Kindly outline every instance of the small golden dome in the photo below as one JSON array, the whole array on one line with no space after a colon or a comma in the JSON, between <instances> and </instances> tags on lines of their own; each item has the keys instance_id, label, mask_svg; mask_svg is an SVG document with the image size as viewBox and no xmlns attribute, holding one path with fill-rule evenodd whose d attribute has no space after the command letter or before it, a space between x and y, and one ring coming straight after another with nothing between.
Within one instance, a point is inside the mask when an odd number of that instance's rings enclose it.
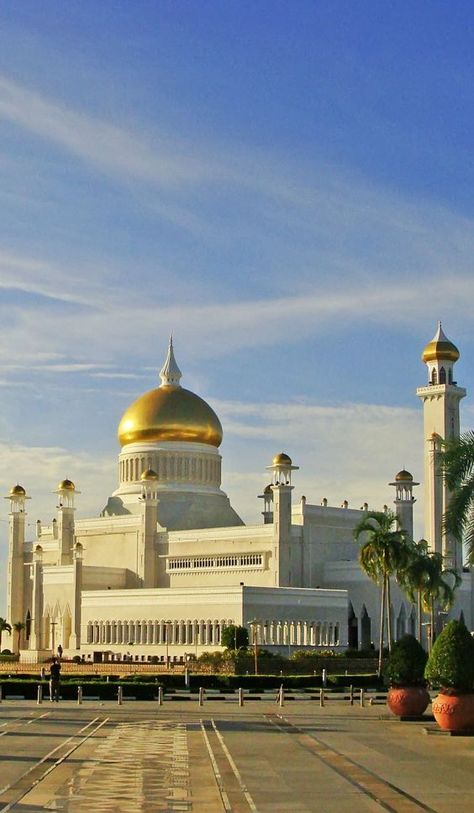
<instances>
[{"instance_id":1,"label":"small golden dome","mask_svg":"<svg viewBox=\"0 0 474 813\"><path fill-rule=\"evenodd\" d=\"M413 477L411 473L404 469L403 469L397 473L395 477L395 481L397 482L404 481L408 481L412 482L413 481Z\"/></svg>"},{"instance_id":2,"label":"small golden dome","mask_svg":"<svg viewBox=\"0 0 474 813\"><path fill-rule=\"evenodd\" d=\"M12 497L20 496L24 496L26 495L26 491L25 490L21 485L18 484L16 485L10 489L9 495Z\"/></svg>"},{"instance_id":3,"label":"small golden dome","mask_svg":"<svg viewBox=\"0 0 474 813\"><path fill-rule=\"evenodd\" d=\"M286 453L282 452L278 454L273 458L273 465L292 465L292 461L290 457Z\"/></svg>"},{"instance_id":4,"label":"small golden dome","mask_svg":"<svg viewBox=\"0 0 474 813\"><path fill-rule=\"evenodd\" d=\"M422 360L426 363L433 361L441 360L455 362L459 359L460 355L458 348L447 338L443 331L440 323L439 323L437 332L431 341L425 347L422 354Z\"/></svg>"},{"instance_id":5,"label":"small golden dome","mask_svg":"<svg viewBox=\"0 0 474 813\"><path fill-rule=\"evenodd\" d=\"M75 485L70 479L66 478L59 483L57 489L59 491L75 491Z\"/></svg>"},{"instance_id":6,"label":"small golden dome","mask_svg":"<svg viewBox=\"0 0 474 813\"><path fill-rule=\"evenodd\" d=\"M118 438L121 446L132 443L162 441L196 442L218 447L222 441L223 431L217 415L205 401L192 392L177 385L165 385L152 390L139 397L125 412L118 427Z\"/></svg>"},{"instance_id":7,"label":"small golden dome","mask_svg":"<svg viewBox=\"0 0 474 813\"><path fill-rule=\"evenodd\" d=\"M143 472L140 477L141 481L153 480L157 480L159 479L158 474L151 468L149 468Z\"/></svg>"}]
</instances>

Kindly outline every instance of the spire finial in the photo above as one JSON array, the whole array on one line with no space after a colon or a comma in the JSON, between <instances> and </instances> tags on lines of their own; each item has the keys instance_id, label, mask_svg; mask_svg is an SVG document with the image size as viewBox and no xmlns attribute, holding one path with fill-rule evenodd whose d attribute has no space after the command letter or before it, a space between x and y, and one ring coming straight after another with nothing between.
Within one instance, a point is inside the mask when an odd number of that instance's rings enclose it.
<instances>
[{"instance_id":1,"label":"spire finial","mask_svg":"<svg viewBox=\"0 0 474 813\"><path fill-rule=\"evenodd\" d=\"M176 386L180 386L181 372L175 359L173 345L173 337L171 332L170 336L167 356L163 366L160 372L161 386L168 386L172 385Z\"/></svg>"}]
</instances>

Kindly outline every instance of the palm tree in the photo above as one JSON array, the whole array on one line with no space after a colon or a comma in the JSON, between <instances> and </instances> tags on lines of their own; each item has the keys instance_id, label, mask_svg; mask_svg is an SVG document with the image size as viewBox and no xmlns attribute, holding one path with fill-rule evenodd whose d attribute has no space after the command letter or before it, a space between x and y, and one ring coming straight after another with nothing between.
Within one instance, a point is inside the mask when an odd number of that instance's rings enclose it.
<instances>
[{"instance_id":1,"label":"palm tree","mask_svg":"<svg viewBox=\"0 0 474 813\"><path fill-rule=\"evenodd\" d=\"M20 647L20 641L21 633L25 628L25 623L18 621L13 624L13 629L16 631L17 635L17 647L19 653Z\"/></svg>"},{"instance_id":2,"label":"palm tree","mask_svg":"<svg viewBox=\"0 0 474 813\"><path fill-rule=\"evenodd\" d=\"M6 621L6 619L0 617L0 652L2 651L1 642L2 638L2 634L5 630L6 631L10 634L11 634L12 629L10 624Z\"/></svg>"},{"instance_id":3,"label":"palm tree","mask_svg":"<svg viewBox=\"0 0 474 813\"><path fill-rule=\"evenodd\" d=\"M408 557L403 567L399 568L397 575L397 580L400 586L407 596L410 601L417 606L417 638L421 644L422 636L423 592L427 581L430 564L428 544L426 540L422 539L417 543L411 542L408 548Z\"/></svg>"},{"instance_id":4,"label":"palm tree","mask_svg":"<svg viewBox=\"0 0 474 813\"><path fill-rule=\"evenodd\" d=\"M474 431L468 431L459 438L447 441L442 452L441 461L447 487L451 493L449 504L444 519L444 526L447 532L451 534L460 542L464 539L467 549L467 560L469 564L474 565Z\"/></svg>"},{"instance_id":5,"label":"palm tree","mask_svg":"<svg viewBox=\"0 0 474 813\"><path fill-rule=\"evenodd\" d=\"M363 570L381 589L380 613L379 656L378 670L380 675L382 670L385 618L387 622L387 638L389 650L391 650L392 640L391 606L390 593L390 577L403 567L408 555L408 546L406 532L397 529L397 515L390 511L384 512L373 511L366 513L354 529L354 538L358 541L362 535L366 538L359 551L359 561Z\"/></svg>"},{"instance_id":6,"label":"palm tree","mask_svg":"<svg viewBox=\"0 0 474 813\"><path fill-rule=\"evenodd\" d=\"M455 591L463 579L454 568L444 568L442 555L439 553L428 553L428 562L427 577L421 592L422 597L423 609L430 614L430 629L431 631L429 643L430 651L436 637L435 618L435 607L438 603L445 610L449 609L454 602Z\"/></svg>"}]
</instances>

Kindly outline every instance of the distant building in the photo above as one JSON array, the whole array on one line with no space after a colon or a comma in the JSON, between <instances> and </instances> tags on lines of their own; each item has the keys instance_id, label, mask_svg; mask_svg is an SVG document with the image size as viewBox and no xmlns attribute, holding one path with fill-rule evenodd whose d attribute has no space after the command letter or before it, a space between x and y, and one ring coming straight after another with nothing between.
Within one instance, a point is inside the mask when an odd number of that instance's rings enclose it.
<instances>
[{"instance_id":1,"label":"distant building","mask_svg":"<svg viewBox=\"0 0 474 813\"><path fill-rule=\"evenodd\" d=\"M221 422L207 403L182 386L171 340L159 386L141 396L125 411L119 426L118 486L97 518L75 520L75 502L79 493L71 480L65 479L57 486L57 516L48 527L37 521L35 540L25 537L26 500L30 499L21 485L11 488L8 575L8 620L25 622L20 644L22 658L43 657L62 646L67 657L77 654L89 658L179 659L220 647L222 626L232 623L246 625L261 646L285 652L295 648L368 648L378 635L378 590L361 571L352 531L368 507L353 510L346 501L339 507L311 504L304 498L292 505L292 474L297 468L286 453L276 454L269 468L269 482L263 493L263 522L246 527L221 489ZM426 535L433 549L443 552L448 564L462 570L461 550L441 530L441 519L448 497L437 465L441 439L459 435L459 402L466 392L455 383L453 369L459 353L440 327L422 355L428 367L428 384L417 391L424 404ZM410 534L413 530L414 477L403 468L392 483L399 522ZM396 637L415 628L415 610L395 586L392 595L392 618ZM462 610L467 624L473 627L473 585L471 573L464 573L455 614Z\"/></svg>"}]
</instances>

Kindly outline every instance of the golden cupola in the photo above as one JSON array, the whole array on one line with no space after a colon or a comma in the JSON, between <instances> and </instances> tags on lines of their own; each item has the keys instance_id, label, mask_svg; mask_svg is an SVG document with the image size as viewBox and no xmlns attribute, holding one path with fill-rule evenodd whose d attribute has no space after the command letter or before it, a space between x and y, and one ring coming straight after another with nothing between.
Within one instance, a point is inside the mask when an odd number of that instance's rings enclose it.
<instances>
[{"instance_id":1,"label":"golden cupola","mask_svg":"<svg viewBox=\"0 0 474 813\"><path fill-rule=\"evenodd\" d=\"M422 360L426 363L437 361L444 361L455 362L459 359L460 355L458 348L447 338L442 329L441 322L439 322L437 331L434 337L425 347L422 354Z\"/></svg>"},{"instance_id":2,"label":"golden cupola","mask_svg":"<svg viewBox=\"0 0 474 813\"><path fill-rule=\"evenodd\" d=\"M145 393L127 408L118 426L118 438L122 447L130 443L178 442L204 444L218 448L222 441L223 431L218 417L209 405L200 397L180 385L181 373L174 357L172 337L169 344L167 357L160 373L161 385Z\"/></svg>"}]
</instances>

